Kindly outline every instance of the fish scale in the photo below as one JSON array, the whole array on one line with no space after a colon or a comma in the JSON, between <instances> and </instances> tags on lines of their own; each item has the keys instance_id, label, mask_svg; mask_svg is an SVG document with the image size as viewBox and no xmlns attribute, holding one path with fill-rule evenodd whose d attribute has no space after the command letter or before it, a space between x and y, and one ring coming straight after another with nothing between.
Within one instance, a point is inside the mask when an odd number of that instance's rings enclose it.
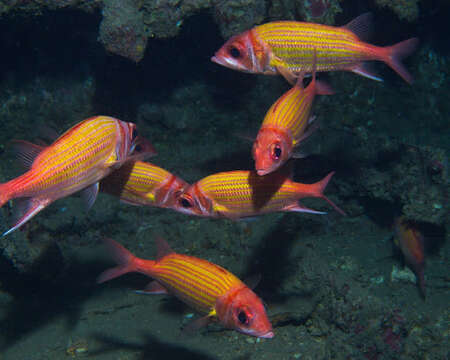
<instances>
[{"instance_id":1,"label":"fish scale","mask_svg":"<svg viewBox=\"0 0 450 360\"><path fill-rule=\"evenodd\" d=\"M96 280L101 283L130 272L139 272L155 279L141 293L154 294L169 293L181 300L204 316L190 326L197 327L205 324L211 320L218 320L226 327L254 336L269 338L274 336L271 325L267 317L264 306L255 293L233 274L220 266L203 259L173 252L162 238L157 238L158 252L157 260L149 260L137 258L120 244L110 239L104 239L105 244L119 266L105 270Z\"/></svg>"},{"instance_id":2,"label":"fish scale","mask_svg":"<svg viewBox=\"0 0 450 360\"><path fill-rule=\"evenodd\" d=\"M123 164L126 160L143 158L155 153L151 145L141 138L136 137L134 131L136 125L107 116L96 116L78 123L62 135L50 145L45 147L22 141L15 141L22 159L31 168L26 172L18 177L0 185L0 207L10 200L18 198L20 203L18 207L22 212L14 226L3 234L5 235L21 226L53 201L85 189L86 199L91 206L94 201L98 190L98 181ZM145 149L141 153L131 156L138 139Z\"/></svg>"},{"instance_id":3,"label":"fish scale","mask_svg":"<svg viewBox=\"0 0 450 360\"><path fill-rule=\"evenodd\" d=\"M162 207L172 207L176 200L176 195L189 185L185 181L162 168L153 164L141 161L128 162L100 182L100 190L109 194L119 197L122 201L135 205L142 205Z\"/></svg>"},{"instance_id":4,"label":"fish scale","mask_svg":"<svg viewBox=\"0 0 450 360\"><path fill-rule=\"evenodd\" d=\"M373 60L384 62L400 75L407 82L412 84L413 78L401 62L403 58L409 55L417 48L418 38L412 38L390 46L382 47L373 45L364 41L368 36L371 20L371 14L367 13L359 16L344 26L338 27L312 23L292 21L276 21L260 25L230 38L214 55L211 60L223 66L244 72L271 75L281 74L292 84L301 71L311 73L313 69L314 57L317 56L316 71L351 71L358 74L378 81L382 80L367 67L365 62Z\"/></svg>"},{"instance_id":5,"label":"fish scale","mask_svg":"<svg viewBox=\"0 0 450 360\"><path fill-rule=\"evenodd\" d=\"M317 197L325 199L339 212L344 213L322 193L334 173L331 173L319 182L312 184L303 184L294 182L290 178L290 166L264 176L257 175L256 171L250 171L242 170L218 173L208 176L187 188L179 198L177 209L178 211L192 215L214 217L225 217L233 219L256 216L266 213L280 211L295 211L315 213L322 213L304 207L298 204L298 200L305 197Z\"/></svg>"}]
</instances>

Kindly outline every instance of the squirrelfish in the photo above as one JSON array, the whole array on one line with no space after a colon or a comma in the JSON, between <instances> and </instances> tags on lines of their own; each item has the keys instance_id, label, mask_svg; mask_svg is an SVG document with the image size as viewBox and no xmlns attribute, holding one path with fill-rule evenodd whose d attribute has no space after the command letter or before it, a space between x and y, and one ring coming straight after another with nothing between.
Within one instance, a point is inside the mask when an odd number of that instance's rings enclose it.
<instances>
[{"instance_id":1,"label":"squirrelfish","mask_svg":"<svg viewBox=\"0 0 450 360\"><path fill-rule=\"evenodd\" d=\"M224 326L252 336L267 338L272 338L274 334L263 304L259 297L247 286L233 274L218 265L202 259L173 252L163 239L157 238L158 256L156 260L146 260L136 257L121 245L110 239L105 239L104 242L118 264L118 266L103 272L98 279L99 284L130 272L139 272L154 279L142 293L155 294L170 293L205 316L196 321L196 325L205 324L211 320L217 320Z\"/></svg>"},{"instance_id":2,"label":"squirrelfish","mask_svg":"<svg viewBox=\"0 0 450 360\"><path fill-rule=\"evenodd\" d=\"M107 116L95 116L79 123L68 130L49 146L44 147L24 141L16 141L15 145L20 157L26 165L30 166L29 170L20 176L0 185L0 207L12 199L16 199L20 219L4 235L8 234L21 226L40 211L57 199L68 196L76 192L84 189L83 194L89 206L94 203L98 191L98 182L115 169L119 168L125 161L140 159L155 153L151 145L135 134L135 124L126 122Z\"/></svg>"},{"instance_id":3,"label":"squirrelfish","mask_svg":"<svg viewBox=\"0 0 450 360\"><path fill-rule=\"evenodd\" d=\"M317 71L333 71L340 70L351 71L375 80L382 80L364 65L366 61L376 60L384 62L400 75L406 82L411 83L413 79L400 60L411 54L417 46L418 38L412 38L391 46L381 47L364 42L368 35L371 19L371 14L367 13L359 16L345 26L338 27L312 23L292 21L276 21L257 26L231 38L212 56L212 61L229 68L250 73L274 74L282 74L291 84L300 72L312 72L313 66L314 51L317 51Z\"/></svg>"},{"instance_id":4,"label":"squirrelfish","mask_svg":"<svg viewBox=\"0 0 450 360\"><path fill-rule=\"evenodd\" d=\"M304 73L300 74L294 87L279 98L270 108L266 114L253 146L253 157L255 161L255 169L259 175L265 175L276 170L282 165L292 156L299 157L301 154L293 154L294 149L297 151L299 143L309 136L313 131L315 127L312 123L314 119L311 115L311 110L314 98L316 94L328 95L333 93L332 89L326 84L315 79L315 69L313 69L313 78L309 85L304 89L303 84Z\"/></svg>"},{"instance_id":5,"label":"squirrelfish","mask_svg":"<svg viewBox=\"0 0 450 360\"><path fill-rule=\"evenodd\" d=\"M394 228L395 229L394 240L395 244L399 247L405 259L406 264L412 269L416 276L418 284L423 296L425 296L425 291L424 268L425 263L424 246L424 239L422 233L417 229L413 223L408 221L402 216L395 219Z\"/></svg>"},{"instance_id":6,"label":"squirrelfish","mask_svg":"<svg viewBox=\"0 0 450 360\"><path fill-rule=\"evenodd\" d=\"M138 161L129 161L100 182L100 190L120 198L123 202L136 205L154 206L168 208L173 207L176 201L178 196L188 185L184 180L164 169L148 162Z\"/></svg>"},{"instance_id":7,"label":"squirrelfish","mask_svg":"<svg viewBox=\"0 0 450 360\"><path fill-rule=\"evenodd\" d=\"M193 184L179 197L177 210L192 215L211 217L224 217L236 220L241 218L252 217L266 213L284 211L306 212L320 214L324 213L306 208L299 203L300 199L307 197L316 197L324 199L335 208L339 213L344 214L336 205L322 193L335 172L332 172L319 182L312 184L303 184L292 181L288 168L284 168L261 177L254 171L234 171L217 173L206 177Z\"/></svg>"}]
</instances>

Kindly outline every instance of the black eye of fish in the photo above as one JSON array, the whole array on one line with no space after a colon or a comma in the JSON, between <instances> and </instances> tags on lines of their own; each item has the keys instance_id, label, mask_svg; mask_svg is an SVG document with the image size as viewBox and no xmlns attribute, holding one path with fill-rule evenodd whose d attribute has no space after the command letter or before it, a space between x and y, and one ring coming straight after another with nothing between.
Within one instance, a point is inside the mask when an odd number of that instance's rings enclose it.
<instances>
[{"instance_id":1,"label":"black eye of fish","mask_svg":"<svg viewBox=\"0 0 450 360\"><path fill-rule=\"evenodd\" d=\"M240 311L238 315L238 319L241 324L247 324L248 322L248 318L245 312L244 311Z\"/></svg>"},{"instance_id":2,"label":"black eye of fish","mask_svg":"<svg viewBox=\"0 0 450 360\"><path fill-rule=\"evenodd\" d=\"M184 208L188 208L192 207L192 206L191 202L184 198L183 197L180 201L181 206Z\"/></svg>"},{"instance_id":3,"label":"black eye of fish","mask_svg":"<svg viewBox=\"0 0 450 360\"><path fill-rule=\"evenodd\" d=\"M230 55L234 58L239 58L241 55L240 51L235 47L231 47L229 51Z\"/></svg>"},{"instance_id":4,"label":"black eye of fish","mask_svg":"<svg viewBox=\"0 0 450 360\"><path fill-rule=\"evenodd\" d=\"M134 149L137 153L138 152L142 151L142 146L139 144L137 144Z\"/></svg>"},{"instance_id":5,"label":"black eye of fish","mask_svg":"<svg viewBox=\"0 0 450 360\"><path fill-rule=\"evenodd\" d=\"M280 158L282 154L282 150L280 146L278 145L276 145L273 151L273 155L274 159L278 159Z\"/></svg>"}]
</instances>

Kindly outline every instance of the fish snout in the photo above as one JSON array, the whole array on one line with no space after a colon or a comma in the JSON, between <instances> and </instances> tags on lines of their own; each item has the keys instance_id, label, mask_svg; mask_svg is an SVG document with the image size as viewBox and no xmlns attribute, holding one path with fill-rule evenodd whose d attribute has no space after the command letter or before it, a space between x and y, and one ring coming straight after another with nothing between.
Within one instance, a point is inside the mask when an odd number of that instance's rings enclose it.
<instances>
[{"instance_id":1,"label":"fish snout","mask_svg":"<svg viewBox=\"0 0 450 360\"><path fill-rule=\"evenodd\" d=\"M264 338L273 338L274 336L274 332L272 331L268 331L268 332L262 335L260 335L257 337Z\"/></svg>"}]
</instances>

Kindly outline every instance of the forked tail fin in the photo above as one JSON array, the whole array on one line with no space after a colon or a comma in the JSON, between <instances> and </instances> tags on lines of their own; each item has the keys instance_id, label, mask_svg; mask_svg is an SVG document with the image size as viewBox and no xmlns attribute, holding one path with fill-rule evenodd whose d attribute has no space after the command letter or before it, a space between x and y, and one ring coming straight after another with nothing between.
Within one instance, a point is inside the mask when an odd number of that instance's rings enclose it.
<instances>
[{"instance_id":1,"label":"forked tail fin","mask_svg":"<svg viewBox=\"0 0 450 360\"><path fill-rule=\"evenodd\" d=\"M326 196L323 193L330 180L335 173L336 172L332 171L323 179L312 185L315 191L315 196L323 199L329 203L334 209L342 215L346 216L346 213L342 210L332 201Z\"/></svg>"},{"instance_id":2,"label":"forked tail fin","mask_svg":"<svg viewBox=\"0 0 450 360\"><path fill-rule=\"evenodd\" d=\"M130 272L134 272L138 271L136 263L137 259L133 254L120 244L114 240L105 238L103 240L106 247L108 251L116 262L118 266L108 269L101 273L97 279L97 283L102 283L125 274Z\"/></svg>"},{"instance_id":3,"label":"forked tail fin","mask_svg":"<svg viewBox=\"0 0 450 360\"><path fill-rule=\"evenodd\" d=\"M0 207L2 207L5 203L9 201L10 199L7 183L4 183L0 184Z\"/></svg>"},{"instance_id":4,"label":"forked tail fin","mask_svg":"<svg viewBox=\"0 0 450 360\"><path fill-rule=\"evenodd\" d=\"M406 68L401 62L402 59L408 56L415 51L418 46L419 42L419 38L413 38L403 41L391 46L384 48L387 53L386 59L384 59L386 63L406 81L411 85L413 81L413 78Z\"/></svg>"}]
</instances>

